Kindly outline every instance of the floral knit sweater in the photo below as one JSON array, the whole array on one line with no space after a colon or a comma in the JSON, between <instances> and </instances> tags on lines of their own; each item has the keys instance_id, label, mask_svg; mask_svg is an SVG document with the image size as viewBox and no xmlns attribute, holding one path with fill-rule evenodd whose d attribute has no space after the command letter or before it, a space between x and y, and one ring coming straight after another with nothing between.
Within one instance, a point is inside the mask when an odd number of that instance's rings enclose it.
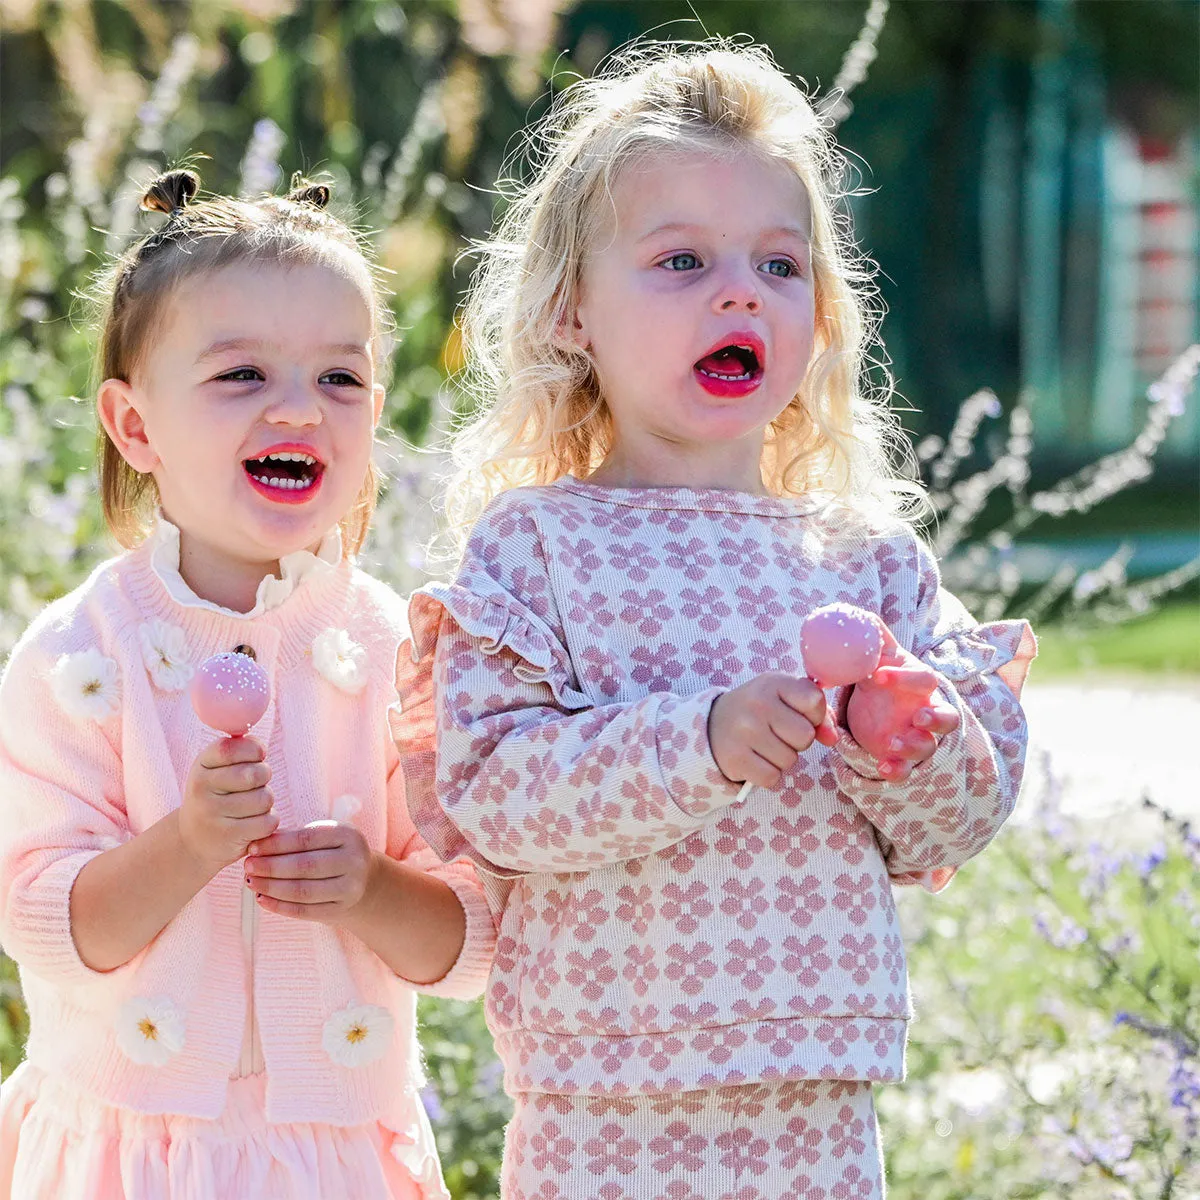
<instances>
[{"instance_id":1,"label":"floral knit sweater","mask_svg":"<svg viewBox=\"0 0 1200 1200\"><path fill-rule=\"evenodd\" d=\"M345 1124L404 1118L422 1081L415 1032L415 992L470 997L482 990L494 947L494 926L475 871L467 862L444 866L416 833L403 800L403 778L388 725L397 648L407 632L403 600L344 561L320 564L282 601L241 616L202 602L185 605L154 562L161 538L101 565L80 588L47 608L18 643L0 681L0 943L18 963L31 1017L28 1059L110 1103L146 1112L213 1118L220 1115L248 1025L258 1028L270 1121ZM458 961L443 980L423 988L399 979L361 941L333 927L258 911L252 957L246 947L241 863L224 868L133 960L110 972L94 972L79 958L70 931L69 898L76 876L90 858L147 828L179 806L182 787L197 752L217 737L192 712L187 686L194 668L208 656L249 644L270 677L271 705L251 733L265 745L276 809L284 829L333 816L356 823L372 847L440 877L455 891L467 914L467 935ZM264 583L287 591L288 578Z\"/></svg>"},{"instance_id":2,"label":"floral knit sweater","mask_svg":"<svg viewBox=\"0 0 1200 1200\"><path fill-rule=\"evenodd\" d=\"M428 586L412 597L410 653L397 661L403 719L395 728L416 825L444 859L467 854L490 875L489 893L503 920L485 1003L511 1091L604 1094L669 1092L796 1077L893 1080L901 1077L909 1003L904 955L891 889L893 879L938 887L992 838L1013 807L1025 754L1026 724L1017 698L1036 645L1024 621L979 626L940 585L935 562L909 528L857 534L816 505L713 490L604 488L567 478L553 485L505 492L479 520L454 583ZM798 635L805 614L835 600L880 613L899 641L938 673L941 693L959 710L961 725L905 783L886 784L844 728L835 749L813 743L776 790L754 789L743 802L712 760L706 725L714 697L764 671L802 672Z\"/></svg>"}]
</instances>

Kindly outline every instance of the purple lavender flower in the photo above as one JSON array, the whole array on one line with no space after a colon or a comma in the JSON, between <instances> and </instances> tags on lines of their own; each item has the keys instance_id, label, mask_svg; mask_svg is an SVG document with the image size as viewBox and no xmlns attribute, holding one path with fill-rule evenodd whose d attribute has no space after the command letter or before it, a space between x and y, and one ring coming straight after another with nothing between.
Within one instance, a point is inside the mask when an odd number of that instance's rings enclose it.
<instances>
[{"instance_id":1,"label":"purple lavender flower","mask_svg":"<svg viewBox=\"0 0 1200 1200\"><path fill-rule=\"evenodd\" d=\"M430 1121L435 1124L440 1122L444 1117L444 1110L435 1089L431 1085L427 1085L420 1093L421 1100Z\"/></svg>"}]
</instances>

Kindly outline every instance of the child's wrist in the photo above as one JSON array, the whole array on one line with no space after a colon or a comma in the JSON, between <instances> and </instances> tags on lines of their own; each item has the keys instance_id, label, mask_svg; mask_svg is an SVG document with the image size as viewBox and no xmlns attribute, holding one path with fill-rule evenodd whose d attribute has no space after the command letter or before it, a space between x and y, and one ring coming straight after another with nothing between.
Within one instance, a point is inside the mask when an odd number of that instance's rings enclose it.
<instances>
[{"instance_id":1,"label":"child's wrist","mask_svg":"<svg viewBox=\"0 0 1200 1200\"><path fill-rule=\"evenodd\" d=\"M188 842L183 830L180 810L175 810L161 820L170 835L173 855L181 870L197 883L197 891L213 879L227 864L211 862L195 851Z\"/></svg>"},{"instance_id":2,"label":"child's wrist","mask_svg":"<svg viewBox=\"0 0 1200 1200\"><path fill-rule=\"evenodd\" d=\"M369 859L362 893L356 901L346 907L338 923L350 932L355 933L371 923L373 913L376 908L383 879L383 863L387 856L378 851L371 851Z\"/></svg>"}]
</instances>

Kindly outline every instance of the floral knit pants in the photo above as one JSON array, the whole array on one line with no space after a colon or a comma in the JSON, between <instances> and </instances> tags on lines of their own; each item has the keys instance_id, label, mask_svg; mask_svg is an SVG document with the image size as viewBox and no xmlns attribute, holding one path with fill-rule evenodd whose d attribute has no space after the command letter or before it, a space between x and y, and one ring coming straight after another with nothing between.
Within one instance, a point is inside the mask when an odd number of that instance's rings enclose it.
<instances>
[{"instance_id":1,"label":"floral knit pants","mask_svg":"<svg viewBox=\"0 0 1200 1200\"><path fill-rule=\"evenodd\" d=\"M870 1083L808 1080L781 1084L757 1084L661 1096L595 1097L532 1093L518 1096L507 1132L501 1200L883 1200L883 1167Z\"/></svg>"}]
</instances>

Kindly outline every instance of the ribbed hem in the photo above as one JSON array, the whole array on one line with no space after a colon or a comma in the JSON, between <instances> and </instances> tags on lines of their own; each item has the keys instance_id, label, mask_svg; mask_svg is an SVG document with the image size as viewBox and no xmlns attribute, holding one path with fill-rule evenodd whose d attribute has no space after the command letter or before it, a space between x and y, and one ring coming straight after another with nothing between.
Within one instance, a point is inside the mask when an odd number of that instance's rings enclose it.
<instances>
[{"instance_id":1,"label":"ribbed hem","mask_svg":"<svg viewBox=\"0 0 1200 1200\"><path fill-rule=\"evenodd\" d=\"M673 803L690 819L702 818L733 803L739 794L740 784L728 780L717 766L709 744L708 725L712 705L725 689L712 688L684 699L665 696L659 710L656 728L656 756L663 784ZM690 730L692 735L681 748L678 742L682 730Z\"/></svg>"},{"instance_id":2,"label":"ribbed hem","mask_svg":"<svg viewBox=\"0 0 1200 1200\"><path fill-rule=\"evenodd\" d=\"M552 1034L520 1030L496 1036L496 1049L505 1067L505 1087L511 1094L534 1091L604 1096L672 1093L754 1083L817 1078L893 1082L903 1078L907 1020L901 1017L829 1016L752 1021L713 1029L695 1028L655 1034L593 1036L579 1033Z\"/></svg>"},{"instance_id":3,"label":"ribbed hem","mask_svg":"<svg viewBox=\"0 0 1200 1200\"><path fill-rule=\"evenodd\" d=\"M489 908L477 882L450 871L435 870L428 872L450 887L462 905L466 921L464 942L456 961L442 978L427 985L404 981L414 990L422 994L438 997L471 1000L476 998L482 993L491 969L496 939L496 930Z\"/></svg>"}]
</instances>

